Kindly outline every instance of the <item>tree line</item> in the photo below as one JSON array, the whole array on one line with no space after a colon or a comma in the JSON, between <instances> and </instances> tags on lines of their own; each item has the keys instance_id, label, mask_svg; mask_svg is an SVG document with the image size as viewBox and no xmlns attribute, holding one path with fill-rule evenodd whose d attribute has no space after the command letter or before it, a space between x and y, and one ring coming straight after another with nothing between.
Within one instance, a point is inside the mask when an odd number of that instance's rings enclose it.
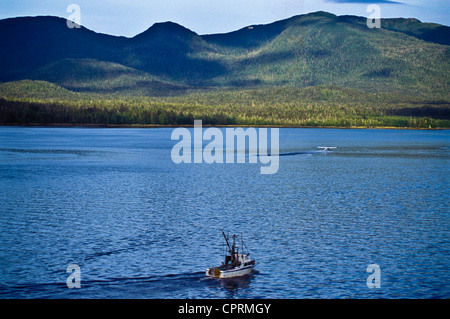
<instances>
[{"instance_id":1,"label":"tree line","mask_svg":"<svg viewBox=\"0 0 450 319\"><path fill-rule=\"evenodd\" d=\"M101 96L81 94L74 98L20 98L6 97L0 98L0 124L64 124L121 125L192 125L195 119L202 119L204 125L259 125L346 127L404 127L421 128L450 127L450 104L444 100L422 100L415 98L382 93L367 93L343 88L322 86L302 89L288 88L247 89L243 90L197 90L182 95L159 97L137 97Z\"/></svg>"}]
</instances>

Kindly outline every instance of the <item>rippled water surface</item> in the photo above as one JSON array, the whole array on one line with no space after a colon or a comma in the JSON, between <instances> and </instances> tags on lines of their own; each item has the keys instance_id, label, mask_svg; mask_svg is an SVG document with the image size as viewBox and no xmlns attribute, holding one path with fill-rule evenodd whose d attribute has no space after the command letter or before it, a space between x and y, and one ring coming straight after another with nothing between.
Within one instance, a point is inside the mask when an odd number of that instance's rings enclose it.
<instances>
[{"instance_id":1,"label":"rippled water surface","mask_svg":"<svg viewBox=\"0 0 450 319\"><path fill-rule=\"evenodd\" d=\"M176 142L171 140L172 129L113 129L0 127L0 298L446 298L450 298L449 243L449 131L301 129L280 129L280 153L294 153L280 158L279 171L273 175L260 175L261 164L173 164L170 151ZM223 251L221 229L242 234L257 263L257 272L248 277L232 281L222 281L205 277L204 270L221 262ZM69 289L66 284L68 264L78 264L81 270L81 289ZM366 267L371 264L379 264L381 288L368 289ZM319 145L339 147L333 152L317 152Z\"/></svg>"}]
</instances>

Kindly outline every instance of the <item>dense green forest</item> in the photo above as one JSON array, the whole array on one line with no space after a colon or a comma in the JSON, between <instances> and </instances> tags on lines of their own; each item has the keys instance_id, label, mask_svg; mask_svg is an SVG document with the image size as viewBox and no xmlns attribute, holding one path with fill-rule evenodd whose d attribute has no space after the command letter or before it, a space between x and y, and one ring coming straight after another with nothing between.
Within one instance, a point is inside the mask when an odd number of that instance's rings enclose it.
<instances>
[{"instance_id":1,"label":"dense green forest","mask_svg":"<svg viewBox=\"0 0 450 319\"><path fill-rule=\"evenodd\" d=\"M202 119L205 125L273 125L315 127L399 127L422 128L450 127L450 103L444 100L434 100L414 98L409 96L383 93L368 93L357 90L332 86L318 86L302 88L277 87L273 88L241 89L194 89L170 96L138 97L72 92L47 82L21 81L0 85L0 116L2 124L47 124L64 123L68 124L145 125L192 125L195 119ZM23 87L27 87L29 96L23 98Z\"/></svg>"}]
</instances>

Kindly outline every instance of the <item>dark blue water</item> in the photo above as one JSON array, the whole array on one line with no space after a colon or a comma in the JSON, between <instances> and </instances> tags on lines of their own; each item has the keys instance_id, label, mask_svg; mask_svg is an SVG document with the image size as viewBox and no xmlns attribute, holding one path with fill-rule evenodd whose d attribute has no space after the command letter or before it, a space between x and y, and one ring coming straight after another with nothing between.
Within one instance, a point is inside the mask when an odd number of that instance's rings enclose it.
<instances>
[{"instance_id":1,"label":"dark blue water","mask_svg":"<svg viewBox=\"0 0 450 319\"><path fill-rule=\"evenodd\" d=\"M302 129L280 129L280 153L295 153L280 157L279 172L273 175L260 175L261 164L173 164L170 155L174 142L170 138L173 129L112 129L0 127L0 298L450 298L449 221L449 171L450 131ZM226 282L205 277L204 269L221 262L222 250L221 229L242 234L257 263L257 272L248 277ZM68 264L78 264L81 270L81 288L69 289L66 284ZM366 283L369 274L366 269L369 264L379 264L381 287L369 289ZM317 152L317 146L339 146L333 153Z\"/></svg>"}]
</instances>

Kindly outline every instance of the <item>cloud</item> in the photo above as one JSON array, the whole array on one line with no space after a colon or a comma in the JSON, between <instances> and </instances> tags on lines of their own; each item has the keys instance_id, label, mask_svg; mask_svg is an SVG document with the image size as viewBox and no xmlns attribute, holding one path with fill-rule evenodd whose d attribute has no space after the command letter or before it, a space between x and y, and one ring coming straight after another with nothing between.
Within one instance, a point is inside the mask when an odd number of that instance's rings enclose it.
<instances>
[{"instance_id":1,"label":"cloud","mask_svg":"<svg viewBox=\"0 0 450 319\"><path fill-rule=\"evenodd\" d=\"M396 1L386 0L326 0L326 2L343 3L365 4L403 4L401 3Z\"/></svg>"}]
</instances>

